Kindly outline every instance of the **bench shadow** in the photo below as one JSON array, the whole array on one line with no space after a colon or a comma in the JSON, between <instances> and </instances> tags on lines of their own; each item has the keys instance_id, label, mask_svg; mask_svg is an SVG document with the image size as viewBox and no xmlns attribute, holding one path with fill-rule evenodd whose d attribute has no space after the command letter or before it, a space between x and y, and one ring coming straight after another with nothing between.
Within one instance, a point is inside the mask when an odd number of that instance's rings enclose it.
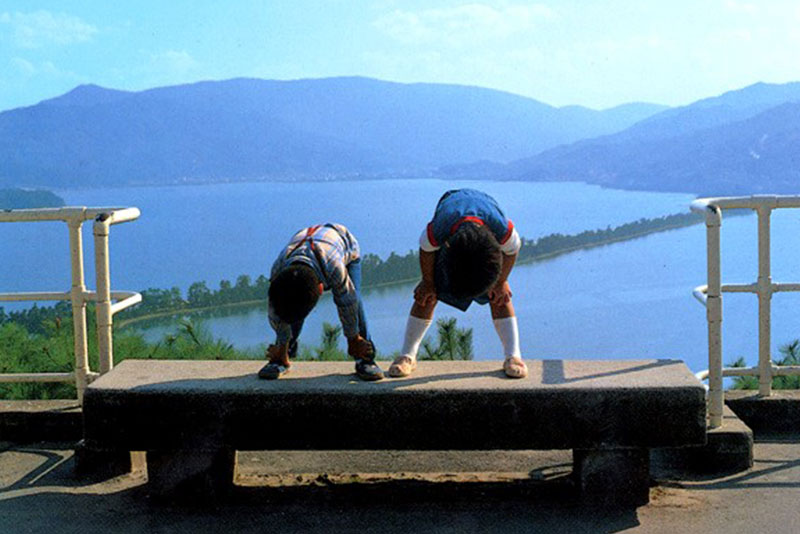
<instances>
[{"instance_id":1,"label":"bench shadow","mask_svg":"<svg viewBox=\"0 0 800 534\"><path fill-rule=\"evenodd\" d=\"M277 533L380 532L384 533L431 532L490 532L615 533L639 526L636 507L608 509L585 505L575 498L572 486L566 477L545 482L530 480L507 482L428 482L409 479L365 484L328 484L276 487L252 487L238 486L212 500L152 499L141 479L119 477L98 482L89 482L73 474L73 459L46 449L25 447L18 450L43 456L45 462L25 473L10 486L0 489L0 532L61 532L67 524L70 531L85 533L181 532L218 533L221 524L232 532L243 533L268 531Z\"/></svg>"},{"instance_id":2,"label":"bench shadow","mask_svg":"<svg viewBox=\"0 0 800 534\"><path fill-rule=\"evenodd\" d=\"M32 490L44 486L57 486L65 488L79 488L107 481L110 477L101 470L77 473L75 467L74 452L76 443L66 443L26 444L13 445L4 450L40 457L42 462L31 468L11 483L5 486L0 486L0 501L4 500L4 496L14 492Z\"/></svg>"},{"instance_id":3,"label":"bench shadow","mask_svg":"<svg viewBox=\"0 0 800 534\"><path fill-rule=\"evenodd\" d=\"M566 378L564 368L564 360L542 360L542 384L565 384L631 373L665 366L682 364L682 362L675 360L656 360L650 363L611 371L598 373L572 378Z\"/></svg>"},{"instance_id":4,"label":"bench shadow","mask_svg":"<svg viewBox=\"0 0 800 534\"><path fill-rule=\"evenodd\" d=\"M0 532L64 532L67 525L70 532L93 533L193 532L217 534L221 529L242 534L267 532L284 533L379 532L389 534L415 532L484 532L488 533L541 532L556 534L610 534L627 531L640 525L636 508L607 509L573 504L531 500L519 495L511 498L484 488L481 494L466 494L446 499L435 496L436 492L422 491L419 499L397 499L400 490L382 496L374 492L359 495L349 492L345 495L331 497L331 493L320 492L315 496L307 492L284 497L256 492L246 495L237 491L232 499L210 503L166 503L150 501L136 487L109 495L78 494L54 490L44 493L22 495L0 501Z\"/></svg>"},{"instance_id":5,"label":"bench shadow","mask_svg":"<svg viewBox=\"0 0 800 534\"><path fill-rule=\"evenodd\" d=\"M640 371L673 365L683 365L679 360L656 360L652 362L622 369L570 378L565 377L564 360L542 360L542 368L541 385L552 385L573 383L612 376L622 375ZM454 373L423 377L388 378L386 379L401 384L421 384L443 380L456 380L466 378L491 377L514 383L519 379L511 379L507 377L501 368L495 371L485 372L476 372ZM525 378L520 380L524 382Z\"/></svg>"},{"instance_id":6,"label":"bench shadow","mask_svg":"<svg viewBox=\"0 0 800 534\"><path fill-rule=\"evenodd\" d=\"M27 454L41 457L43 462L24 474L17 480L9 485L4 487L0 487L0 495L6 492L19 489L30 487L47 475L52 473L69 460L68 454L56 452L52 450L34 449L25 448L18 451Z\"/></svg>"},{"instance_id":7,"label":"bench shadow","mask_svg":"<svg viewBox=\"0 0 800 534\"><path fill-rule=\"evenodd\" d=\"M233 377L205 378L170 380L139 386L132 386L131 391L154 392L171 389L176 386L189 390L212 390L217 393L247 391L271 391L283 393L291 393L296 385L302 388L302 393L312 393L316 391L352 391L356 389L375 388L391 390L418 384L479 378L495 378L499 381L509 381L501 368L496 371L478 371L449 373L430 376L415 376L400 378L387 377L378 381L369 382L359 379L355 373L332 373L308 377L302 376L294 377L290 375L274 380L259 379L255 373Z\"/></svg>"},{"instance_id":8,"label":"bench shadow","mask_svg":"<svg viewBox=\"0 0 800 534\"><path fill-rule=\"evenodd\" d=\"M383 381L388 389L395 389L406 386L445 381L453 381L465 379L482 378L494 378L500 381L512 381L504 373L502 369L491 371L464 372L440 374L429 376L413 376L398 378L386 377Z\"/></svg>"},{"instance_id":9,"label":"bench shadow","mask_svg":"<svg viewBox=\"0 0 800 534\"><path fill-rule=\"evenodd\" d=\"M752 469L743 473L733 474L721 479L716 475L683 475L680 480L668 480L659 482L661 486L697 490L734 490L764 488L783 489L795 489L800 488L800 481L786 481L764 480L764 478L774 475L778 475L792 469L800 469L800 459L794 460L772 460L756 459Z\"/></svg>"}]
</instances>

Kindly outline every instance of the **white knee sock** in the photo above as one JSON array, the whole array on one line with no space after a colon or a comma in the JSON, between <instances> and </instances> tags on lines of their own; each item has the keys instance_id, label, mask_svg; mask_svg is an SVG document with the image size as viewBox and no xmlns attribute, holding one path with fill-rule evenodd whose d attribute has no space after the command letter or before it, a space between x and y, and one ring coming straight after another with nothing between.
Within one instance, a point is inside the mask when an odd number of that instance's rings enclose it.
<instances>
[{"instance_id":1,"label":"white knee sock","mask_svg":"<svg viewBox=\"0 0 800 534\"><path fill-rule=\"evenodd\" d=\"M521 354L519 344L519 336L516 316L502 318L493 320L494 325L503 346L504 356L507 359L513 357L521 358Z\"/></svg>"},{"instance_id":2,"label":"white knee sock","mask_svg":"<svg viewBox=\"0 0 800 534\"><path fill-rule=\"evenodd\" d=\"M416 359L419 347L426 333L432 322L432 319L423 319L410 315L407 322L403 346L401 354Z\"/></svg>"}]
</instances>

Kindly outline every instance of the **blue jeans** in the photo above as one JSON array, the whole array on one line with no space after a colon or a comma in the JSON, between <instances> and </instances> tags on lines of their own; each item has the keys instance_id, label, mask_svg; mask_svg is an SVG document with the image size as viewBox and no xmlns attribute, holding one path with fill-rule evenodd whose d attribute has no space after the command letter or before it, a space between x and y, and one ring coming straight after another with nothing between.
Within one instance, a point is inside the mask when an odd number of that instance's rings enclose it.
<instances>
[{"instance_id":1,"label":"blue jeans","mask_svg":"<svg viewBox=\"0 0 800 534\"><path fill-rule=\"evenodd\" d=\"M358 313L359 335L366 339L372 341L368 331L366 316L364 311L363 300L360 293L361 281L361 263L360 258L347 265L347 269L348 275L353 283L358 300ZM304 319L291 324L291 339L289 345L289 356L293 358L296 354L297 350L297 341L302 330Z\"/></svg>"}]
</instances>

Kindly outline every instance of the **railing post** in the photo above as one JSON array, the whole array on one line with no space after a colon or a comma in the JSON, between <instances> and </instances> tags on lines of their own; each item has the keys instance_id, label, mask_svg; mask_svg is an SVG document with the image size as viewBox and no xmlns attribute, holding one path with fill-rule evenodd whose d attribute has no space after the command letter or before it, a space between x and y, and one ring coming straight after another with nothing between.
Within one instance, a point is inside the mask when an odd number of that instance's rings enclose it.
<instances>
[{"instance_id":1,"label":"railing post","mask_svg":"<svg viewBox=\"0 0 800 534\"><path fill-rule=\"evenodd\" d=\"M759 395L766 396L771 395L772 373L771 348L771 305L772 291L770 247L770 217L773 206L762 205L756 209L758 216L758 278L757 283L759 323Z\"/></svg>"},{"instance_id":2,"label":"railing post","mask_svg":"<svg viewBox=\"0 0 800 534\"><path fill-rule=\"evenodd\" d=\"M82 403L83 395L88 383L88 358L85 286L83 263L82 230L82 219L73 219L68 222L72 279L70 295L73 319L75 370L75 376L78 401Z\"/></svg>"},{"instance_id":3,"label":"railing post","mask_svg":"<svg viewBox=\"0 0 800 534\"><path fill-rule=\"evenodd\" d=\"M86 302L96 300L100 374L107 372L113 367L112 338L112 318L114 314L141 301L141 294L133 292L114 292L113 297L121 300L111 304L112 295L110 287L108 238L110 225L135 220L140 216L139 208L103 208L65 207L0 211L0 222L64 221L68 226L71 270L71 288L69 292L42 292L0 293L0 301L32 301L45 300L70 301L73 314L74 370L70 372L50 373L0 373L0 383L13 382L55 382L74 381L78 399L81 404L89 381L99 375L89 368ZM95 225L95 259L98 290L93 292L87 290L85 282L82 225L86 220L97 218Z\"/></svg>"},{"instance_id":4,"label":"railing post","mask_svg":"<svg viewBox=\"0 0 800 534\"><path fill-rule=\"evenodd\" d=\"M720 233L722 216L720 207L709 205L706 214L707 240L707 299L706 303L707 311L709 350L709 395L708 404L710 428L719 428L722 424L722 420L724 400L723 379L722 344L722 307Z\"/></svg>"},{"instance_id":5,"label":"railing post","mask_svg":"<svg viewBox=\"0 0 800 534\"><path fill-rule=\"evenodd\" d=\"M695 288L694 293L707 308L709 343L709 370L696 376L709 379L709 425L713 428L721 425L723 403L722 376L759 376L759 396L771 396L773 376L800 376L800 365L777 366L773 364L771 352L771 302L773 293L781 291L800 291L800 283L773 284L771 274L771 252L770 219L772 210L780 208L800 208L800 196L753 195L749 197L727 197L698 199L691 203L691 210L705 215L707 228L708 286ZM721 222L722 209L753 209L758 216L758 278L756 283L744 284L721 285L719 274L719 233ZM721 293L723 291L756 293L758 297L758 367L740 369L724 369L721 365L721 330L722 312Z\"/></svg>"},{"instance_id":6,"label":"railing post","mask_svg":"<svg viewBox=\"0 0 800 534\"><path fill-rule=\"evenodd\" d=\"M109 215L104 213L98 216L93 226L95 253L96 291L96 320L99 361L99 371L101 375L107 373L113 368L112 323L109 253L109 225L107 221Z\"/></svg>"}]
</instances>

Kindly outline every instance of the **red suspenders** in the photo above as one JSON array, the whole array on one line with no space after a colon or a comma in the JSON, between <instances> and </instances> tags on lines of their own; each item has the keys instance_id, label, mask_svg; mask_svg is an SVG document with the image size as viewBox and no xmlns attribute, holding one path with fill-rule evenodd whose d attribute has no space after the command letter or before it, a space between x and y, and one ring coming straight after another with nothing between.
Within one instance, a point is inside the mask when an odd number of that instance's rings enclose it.
<instances>
[{"instance_id":1,"label":"red suspenders","mask_svg":"<svg viewBox=\"0 0 800 534\"><path fill-rule=\"evenodd\" d=\"M324 225L317 225L308 228L306 234L292 249L286 256L287 258L295 252L307 241L309 242L309 246L321 270L324 284L329 284L325 269L325 261L318 250L315 246L311 237L317 230Z\"/></svg>"},{"instance_id":2,"label":"red suspenders","mask_svg":"<svg viewBox=\"0 0 800 534\"><path fill-rule=\"evenodd\" d=\"M308 228L306 234L292 249L287 255L288 256L292 254L301 246L308 240L310 246L312 250L314 250L313 241L310 237L323 225L317 225Z\"/></svg>"}]
</instances>

